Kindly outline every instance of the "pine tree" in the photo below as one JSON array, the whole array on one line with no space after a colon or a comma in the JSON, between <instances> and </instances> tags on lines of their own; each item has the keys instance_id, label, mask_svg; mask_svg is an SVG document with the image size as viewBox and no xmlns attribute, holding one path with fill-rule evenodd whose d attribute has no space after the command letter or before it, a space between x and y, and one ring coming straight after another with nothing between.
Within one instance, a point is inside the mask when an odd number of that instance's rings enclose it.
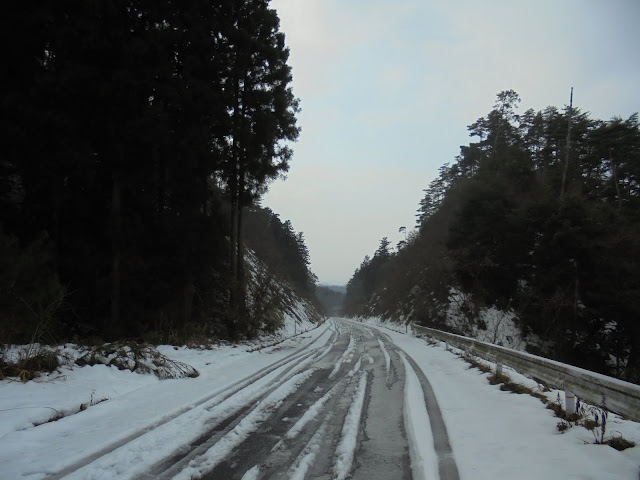
<instances>
[{"instance_id":1,"label":"pine tree","mask_svg":"<svg viewBox=\"0 0 640 480\"><path fill-rule=\"evenodd\" d=\"M243 228L243 209L265 190L267 182L288 170L291 151L285 142L295 140L299 133L295 116L298 111L298 104L289 85L292 79L291 70L287 62L289 53L284 43L284 35L279 30L279 22L276 12L270 9L266 0L255 1L237 0L231 4L232 23L226 33L229 39L228 51L232 61L227 92L229 104L228 141L222 174L230 199L232 214L230 261L233 275L232 297L232 309L236 324L243 317L245 300Z\"/></svg>"}]
</instances>

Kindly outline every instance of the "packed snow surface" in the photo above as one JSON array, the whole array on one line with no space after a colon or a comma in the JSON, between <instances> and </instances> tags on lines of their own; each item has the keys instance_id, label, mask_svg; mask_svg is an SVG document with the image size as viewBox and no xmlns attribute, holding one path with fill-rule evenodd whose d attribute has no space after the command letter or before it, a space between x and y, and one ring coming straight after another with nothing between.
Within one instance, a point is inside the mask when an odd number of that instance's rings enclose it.
<instances>
[{"instance_id":1,"label":"packed snow surface","mask_svg":"<svg viewBox=\"0 0 640 480\"><path fill-rule=\"evenodd\" d=\"M241 480L257 480L259 477L260 468L256 465L245 473L242 478Z\"/></svg>"},{"instance_id":2,"label":"packed snow surface","mask_svg":"<svg viewBox=\"0 0 640 480\"><path fill-rule=\"evenodd\" d=\"M377 339L378 342L385 359L385 364L387 375L390 373L390 368L391 360L382 340L378 339Z\"/></svg>"},{"instance_id":3,"label":"packed snow surface","mask_svg":"<svg viewBox=\"0 0 640 480\"><path fill-rule=\"evenodd\" d=\"M344 363L349 363L353 357L353 353L355 346L355 342L353 336L351 336L347 348L341 356L336 362L332 371L329 376L330 379L334 378L340 369L341 365Z\"/></svg>"},{"instance_id":4,"label":"packed snow surface","mask_svg":"<svg viewBox=\"0 0 640 480\"><path fill-rule=\"evenodd\" d=\"M182 476L200 475L248 435L316 368L316 361L328 353L336 331L348 332L353 322L337 319L303 333L266 348L256 344L218 346L212 349L161 346L160 353L193 366L201 373L197 378L159 380L154 374L143 375L102 365L60 368L58 372L27 383L4 380L0 382L0 478L37 480L66 471L70 478L109 480L135 478L195 439L215 421L242 407L248 412L228 434L228 439L207 447L197 461L185 464ZM401 326L370 320L363 322L369 332L385 338L380 348L393 358L393 368L406 371L403 403L389 408L403 408L412 464L416 478L431 475L434 460L427 414L419 380L407 362L396 363L398 349L412 359L429 380L440 407L461 479L485 480L503 478L546 479L638 480L640 471L640 425L610 414L606 437L621 436L637 445L620 452L606 445L595 445L593 433L577 425L560 434L556 426L560 420L535 397L507 393L488 383L486 376L440 344L430 345ZM333 374L345 376L355 389L336 446L332 478L347 478L358 466L359 448L366 448L361 436L367 418L369 361L365 352L358 362L354 361L355 340L353 334ZM305 478L328 436L330 413L318 426L316 420L336 391L328 390L304 413L282 441L297 441L303 429L316 429L290 468L288 478ZM504 367L511 380L536 389L538 383ZM260 478L259 465L246 471L245 480ZM79 469L69 468L94 454L97 459ZM552 400L561 392L538 390ZM340 369L341 364L353 361L353 369ZM43 424L59 414L64 418ZM295 352L295 363L286 360ZM73 355L73 346L65 349Z\"/></svg>"},{"instance_id":5,"label":"packed snow surface","mask_svg":"<svg viewBox=\"0 0 640 480\"><path fill-rule=\"evenodd\" d=\"M239 424L202 455L191 461L187 467L174 477L175 480L188 480L200 478L219 464L258 427L260 423L266 420L270 414L274 410L312 374L313 370L308 370L295 375L271 393L264 399L246 416L241 420Z\"/></svg>"},{"instance_id":6,"label":"packed snow surface","mask_svg":"<svg viewBox=\"0 0 640 480\"><path fill-rule=\"evenodd\" d=\"M354 396L343 425L342 436L336 450L336 462L334 467L335 479L340 480L346 479L351 469L356 449L360 420L362 413L365 396L365 391L367 384L367 376L364 371L360 376L359 384Z\"/></svg>"},{"instance_id":7,"label":"packed snow surface","mask_svg":"<svg viewBox=\"0 0 640 480\"><path fill-rule=\"evenodd\" d=\"M307 473L313 464L321 446L323 438L326 434L326 430L327 421L325 420L304 448L289 473L289 480L304 480Z\"/></svg>"},{"instance_id":8,"label":"packed snow surface","mask_svg":"<svg viewBox=\"0 0 640 480\"><path fill-rule=\"evenodd\" d=\"M405 429L409 438L409 446L412 472L414 480L439 479L438 465L429 418L424 401L423 391L418 378L415 372L403 354L401 354L406 376L404 394L404 419Z\"/></svg>"},{"instance_id":9,"label":"packed snow surface","mask_svg":"<svg viewBox=\"0 0 640 480\"><path fill-rule=\"evenodd\" d=\"M284 366L243 389L227 401L223 401L223 394L240 380L284 358L300 347L325 345L333 333L326 323L317 328L310 323L302 326L309 331L287 339L271 347L261 348L260 342L221 346L210 349L191 349L184 347L160 346L159 351L169 357L195 367L201 374L196 378L160 380L153 374L143 375L103 365L76 367L67 366L52 374L24 384L16 381L4 380L0 382L0 472L1 479L31 478L35 480L60 471L89 456L108 449L113 451L76 472L75 478L125 479L133 477L195 438L207 428L203 422L218 413L226 414L259 397L270 379L290 367ZM305 365L302 361L287 373L294 374ZM65 417L57 421L42 423L58 416L58 411ZM81 411L81 404L88 406Z\"/></svg>"},{"instance_id":10,"label":"packed snow surface","mask_svg":"<svg viewBox=\"0 0 640 480\"><path fill-rule=\"evenodd\" d=\"M336 384L310 407L285 435L285 438L292 439L296 437L310 421L314 420L319 415L327 401L331 399L340 385Z\"/></svg>"},{"instance_id":11,"label":"packed snow surface","mask_svg":"<svg viewBox=\"0 0 640 480\"><path fill-rule=\"evenodd\" d=\"M441 410L461 479L490 480L501 478L516 478L520 480L552 479L637 480L640 476L640 423L625 420L613 414L609 415L606 438L621 436L635 443L635 447L620 452L606 445L595 444L594 434L580 426L573 426L561 434L556 427L560 420L537 399L529 395L520 395L501 391L498 385L489 385L486 375L475 369L441 343L431 347L423 339L405 333L405 327L371 318L362 323L374 326L416 362L430 381ZM505 367L504 370L512 380L544 393L549 400L564 399L564 392L553 390L545 393L535 381ZM420 409L420 400L415 398L416 409ZM485 362L494 369L495 365Z\"/></svg>"}]
</instances>

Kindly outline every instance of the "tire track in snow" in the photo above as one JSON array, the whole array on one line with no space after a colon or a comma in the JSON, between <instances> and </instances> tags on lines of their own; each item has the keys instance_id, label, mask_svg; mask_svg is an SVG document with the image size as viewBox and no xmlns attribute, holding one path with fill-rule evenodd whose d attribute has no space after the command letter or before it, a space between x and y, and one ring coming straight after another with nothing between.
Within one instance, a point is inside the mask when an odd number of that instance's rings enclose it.
<instances>
[{"instance_id":1,"label":"tire track in snow","mask_svg":"<svg viewBox=\"0 0 640 480\"><path fill-rule=\"evenodd\" d=\"M313 373L314 368L296 374L300 367L311 362L314 352L310 352L303 361L291 368L288 363L260 378L249 388L245 388L226 398L221 402L210 405L202 405L173 420L170 424L164 425L150 432L147 438L143 437L134 440L114 451L112 455L99 459L91 465L72 472L69 478L120 478L124 479L137 478L167 478L167 471L174 471L208 446L215 444L228 429L237 426L254 411L255 407L247 413L253 403L260 399L271 398L286 385L302 377L307 378ZM185 435L175 439L171 436L171 432L185 430ZM158 459L151 468L147 467L149 457Z\"/></svg>"},{"instance_id":2,"label":"tire track in snow","mask_svg":"<svg viewBox=\"0 0 640 480\"><path fill-rule=\"evenodd\" d=\"M361 359L349 373L330 380L326 372L323 382L328 382L329 386L323 395L305 408L303 413L291 428L282 434L280 438L258 466L260 470L260 478L279 479L302 479L311 470L316 470L319 456L321 464L328 460L327 469L331 469L333 465L335 446L340 436L344 419L352 401L336 411L335 407L348 398L351 400L355 394L358 382L353 382L353 376L362 364ZM222 475L230 475L230 471L224 469L217 472L210 472L210 478L222 478ZM262 433L267 441L270 435L276 434L277 428L267 428ZM350 384L353 388L349 396L344 396L344 391ZM246 446L243 454L235 453L244 457L249 451ZM342 417L336 425L336 414ZM283 410L279 415L289 418ZM314 394L317 388L323 388L319 386L314 389Z\"/></svg>"},{"instance_id":3,"label":"tire track in snow","mask_svg":"<svg viewBox=\"0 0 640 480\"><path fill-rule=\"evenodd\" d=\"M322 442L326 434L327 429L327 425L332 415L330 412L325 418L323 422L309 441L305 446L293 464L289 472L289 480L304 480L308 471L313 464L320 450Z\"/></svg>"},{"instance_id":4,"label":"tire track in snow","mask_svg":"<svg viewBox=\"0 0 640 480\"><path fill-rule=\"evenodd\" d=\"M227 466L222 465L220 470L209 472L207 478L215 479L226 478L236 478L237 472L233 464L255 453L260 462L257 466L260 472L259 478L278 480L304 477L311 470L316 470L319 456L321 464L328 460L327 471L332 468L335 449L335 444L339 438L344 418L351 402L347 402L343 409L339 405L354 395L356 386L350 377L342 376L338 379L334 380L324 394L309 406L305 407L302 414L291 428L280 433L278 426L284 418L288 420L291 410L301 406L298 402L320 387L314 388L315 383L308 385L306 391L304 386L296 394L299 400L292 400L286 409L275 412L270 421L252 438L253 444L243 446L241 451L234 453L234 459L227 459ZM253 465L244 463L245 475ZM269 448L269 443L275 438L279 438L276 444ZM353 387L348 395L344 394L349 385ZM328 371L324 376L322 382L328 381Z\"/></svg>"},{"instance_id":5,"label":"tire track in snow","mask_svg":"<svg viewBox=\"0 0 640 480\"><path fill-rule=\"evenodd\" d=\"M355 342L353 336L354 335L350 335L350 339L349 343L347 347L341 356L336 362L334 367L332 371L329 375L329 379L333 379L338 372L342 364L347 361L347 357L351 354L355 347Z\"/></svg>"},{"instance_id":6,"label":"tire track in snow","mask_svg":"<svg viewBox=\"0 0 640 480\"><path fill-rule=\"evenodd\" d=\"M334 342L333 342L329 344L324 351L315 358L316 361L320 360L322 358L328 354L334 346Z\"/></svg>"},{"instance_id":7,"label":"tire track in snow","mask_svg":"<svg viewBox=\"0 0 640 480\"><path fill-rule=\"evenodd\" d=\"M403 353L398 352L405 369L404 406L404 422L408 439L412 473L414 480L425 480L439 478L438 471L438 464L429 417L424 400L421 386L418 377Z\"/></svg>"},{"instance_id":8,"label":"tire track in snow","mask_svg":"<svg viewBox=\"0 0 640 480\"><path fill-rule=\"evenodd\" d=\"M370 338L375 338L375 335L371 329L367 327L363 326L363 330L367 333Z\"/></svg>"},{"instance_id":9,"label":"tire track in snow","mask_svg":"<svg viewBox=\"0 0 640 480\"><path fill-rule=\"evenodd\" d=\"M385 363L387 375L389 375L390 371L391 360L390 356L385 347L383 342L378 337L377 339L378 343L383 353L385 359Z\"/></svg>"},{"instance_id":10,"label":"tire track in snow","mask_svg":"<svg viewBox=\"0 0 640 480\"><path fill-rule=\"evenodd\" d=\"M358 386L344 421L340 441L336 449L336 460L334 467L335 480L342 480L346 479L350 472L355 454L357 443L358 434L363 408L368 376L366 372L362 372Z\"/></svg>"},{"instance_id":11,"label":"tire track in snow","mask_svg":"<svg viewBox=\"0 0 640 480\"><path fill-rule=\"evenodd\" d=\"M142 473L139 467L141 458L149 451L156 455L159 451L159 431L175 422L183 423L196 422L203 424L211 417L202 410L210 411L239 395L234 404L234 408L229 410L223 409L225 415L217 420L216 424L220 424L246 406L252 399L243 394L246 388L262 381L273 384L296 369L296 365L303 362L308 363L329 340L321 345L314 347L309 351L309 347L318 341L322 335L313 341L281 359L274 362L247 376L204 397L144 428L119 440L57 472L47 475L47 480L56 480L69 476L73 478L85 478L84 470L88 468L103 472L106 476L116 467L121 478L134 478ZM165 455L169 456L176 450L176 446L164 443ZM287 371L287 367L292 365L293 369ZM111 459L114 454L118 459ZM216 426L208 425L208 429Z\"/></svg>"},{"instance_id":12,"label":"tire track in snow","mask_svg":"<svg viewBox=\"0 0 640 480\"><path fill-rule=\"evenodd\" d=\"M436 398L430 383L423 372L409 355L407 355L398 348L398 352L406 364L412 368L406 369L406 377L409 377L409 372L412 372L418 380L422 391L422 401L426 409L428 416L430 429L432 434L432 442L437 458L437 470L440 480L459 480L459 474L450 444L448 435L444 421ZM419 391L414 387L412 387L415 392ZM419 393L415 393L411 396L419 395ZM413 456L412 458L412 469L413 467Z\"/></svg>"},{"instance_id":13,"label":"tire track in snow","mask_svg":"<svg viewBox=\"0 0 640 480\"><path fill-rule=\"evenodd\" d=\"M210 449L224 438L220 438L220 433L216 434L217 426L231 418L234 431L252 412L245 415L247 405L262 397L268 397L281 388L283 384L289 382L294 375L306 375L300 384L307 380L316 369L310 366L328 353L334 345L332 344L320 353L319 348L314 349L305 356L300 357L299 361L291 367L286 365L279 368L285 372L279 374L276 378L257 390L253 389L249 391L241 390L238 394L242 398L231 397L220 405L216 405L211 409L211 417L216 419L215 423L210 424L207 431L200 435L200 439L191 442L191 449L175 458L169 463L165 461L158 462L151 470L151 478L176 478L171 475L178 475L178 469L188 461L193 461L199 458L206 447ZM214 468L221 462L216 462L213 466L207 466L202 473ZM234 420L234 415L242 417ZM243 398L250 394L251 398ZM166 474L169 470L173 474ZM298 373L305 368L304 372ZM243 442L236 444L233 448ZM287 396L293 392L290 391Z\"/></svg>"},{"instance_id":14,"label":"tire track in snow","mask_svg":"<svg viewBox=\"0 0 640 480\"><path fill-rule=\"evenodd\" d=\"M245 473L242 478L241 480L258 480L260 471L260 469L259 465L256 465Z\"/></svg>"},{"instance_id":15,"label":"tire track in snow","mask_svg":"<svg viewBox=\"0 0 640 480\"><path fill-rule=\"evenodd\" d=\"M302 431L307 424L318 416L324 406L334 395L340 385L337 383L328 391L310 407L285 435L285 439L293 439Z\"/></svg>"},{"instance_id":16,"label":"tire track in snow","mask_svg":"<svg viewBox=\"0 0 640 480\"><path fill-rule=\"evenodd\" d=\"M292 466L291 461L299 456L306 443L315 432L328 409L333 416L333 408L327 408L326 404L332 404L342 398L341 392L346 385L355 383L348 381L349 377L341 375L332 381L328 379L329 372L335 361L321 362L318 370L316 365L309 365L315 372L303 386L288 396L284 402L269 414L269 418L260 424L253 433L226 455L224 459L216 465L203 467L203 477L214 479L225 478L239 478L257 466L258 478L289 478L284 476ZM326 349L313 358L317 360L329 354L334 358L343 356L346 345L341 348ZM306 402L310 392L317 394L320 387L319 381L328 387L324 393L314 397L314 401ZM299 423L288 429L282 429L293 415L298 418ZM171 473L162 476L162 478L172 478L178 474L178 465L174 466ZM323 439L319 447L323 459L327 446ZM343 346L348 339L353 347L355 341L343 337L339 339ZM334 427L338 428L334 438L339 437L340 428L332 424L329 429L333 431ZM296 414L304 402L306 406L301 414ZM184 466L189 458L179 463ZM273 439L278 439L274 446ZM318 397L324 397L321 402ZM334 457L332 452L329 458ZM194 454L191 459L196 459ZM348 409L347 405L343 411Z\"/></svg>"},{"instance_id":17,"label":"tire track in snow","mask_svg":"<svg viewBox=\"0 0 640 480\"><path fill-rule=\"evenodd\" d=\"M321 361L316 372L261 423L241 444L236 446L214 469L202 473L208 479L233 478L247 480L318 478L344 479L401 478L405 480L412 478L408 446L404 435L402 414L403 382L390 385L384 381L386 370L384 356L376 339L371 337L359 327L344 328L335 348L319 353L331 356L329 361ZM366 438L367 428L386 437L385 428L394 429L392 446ZM372 419L370 392L375 387L382 398L376 403ZM389 422L385 413L389 399L393 399L394 411L393 419ZM402 362L394 357L391 373L397 372L395 366ZM172 468L173 472L162 477L170 478L179 473L177 468ZM366 459L367 465L359 464L357 458ZM392 456L377 463L377 458L384 459L387 453ZM340 366L335 369L336 359L340 359ZM334 369L334 379L328 377ZM188 458L181 465L187 465Z\"/></svg>"},{"instance_id":18,"label":"tire track in snow","mask_svg":"<svg viewBox=\"0 0 640 480\"><path fill-rule=\"evenodd\" d=\"M203 474L212 470L220 463L258 427L286 398L311 376L313 369L296 374L259 402L255 408L238 423L235 427L201 455L191 459L186 467L174 476L174 480L188 480L200 478Z\"/></svg>"},{"instance_id":19,"label":"tire track in snow","mask_svg":"<svg viewBox=\"0 0 640 480\"><path fill-rule=\"evenodd\" d=\"M422 401L426 408L428 416L430 429L432 433L432 442L437 458L437 470L440 480L459 480L459 474L449 439L445 423L433 389L425 374L412 358L393 342L390 336L378 328L377 331L388 343L393 353L397 353L405 361L410 365L421 386L422 394ZM408 377L408 370L405 366L405 377Z\"/></svg>"},{"instance_id":20,"label":"tire track in snow","mask_svg":"<svg viewBox=\"0 0 640 480\"><path fill-rule=\"evenodd\" d=\"M347 373L347 377L351 377L357 373L360 369L362 364L362 354L352 369Z\"/></svg>"}]
</instances>

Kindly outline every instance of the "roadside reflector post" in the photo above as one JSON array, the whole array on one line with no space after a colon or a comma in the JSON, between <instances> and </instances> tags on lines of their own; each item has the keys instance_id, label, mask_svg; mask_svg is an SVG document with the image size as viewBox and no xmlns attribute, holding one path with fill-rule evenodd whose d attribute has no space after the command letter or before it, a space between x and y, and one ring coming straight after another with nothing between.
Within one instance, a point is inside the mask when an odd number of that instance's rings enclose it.
<instances>
[{"instance_id":1,"label":"roadside reflector post","mask_svg":"<svg viewBox=\"0 0 640 480\"><path fill-rule=\"evenodd\" d=\"M571 391L565 390L565 410L568 415L572 415L576 413L576 399L575 395Z\"/></svg>"},{"instance_id":2,"label":"roadside reflector post","mask_svg":"<svg viewBox=\"0 0 640 480\"><path fill-rule=\"evenodd\" d=\"M496 366L496 376L498 376L502 375L502 367L503 367L501 362L499 361L497 361Z\"/></svg>"}]
</instances>

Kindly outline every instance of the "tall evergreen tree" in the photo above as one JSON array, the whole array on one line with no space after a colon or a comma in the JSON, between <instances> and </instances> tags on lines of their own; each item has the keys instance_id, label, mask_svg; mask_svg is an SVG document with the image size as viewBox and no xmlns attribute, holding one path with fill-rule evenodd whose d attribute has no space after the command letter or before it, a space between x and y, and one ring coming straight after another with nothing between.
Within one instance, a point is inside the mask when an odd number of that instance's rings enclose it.
<instances>
[{"instance_id":1,"label":"tall evergreen tree","mask_svg":"<svg viewBox=\"0 0 640 480\"><path fill-rule=\"evenodd\" d=\"M229 101L229 122L228 141L222 174L230 198L232 219L230 261L233 273L232 300L233 315L238 323L243 316L245 301L245 290L243 236L243 209L263 191L267 182L288 170L291 151L286 142L295 140L299 133L295 116L299 109L297 100L293 95L290 85L292 79L290 67L287 63L289 53L284 42L284 34L279 31L279 22L276 12L269 8L267 0L252 1L234 0L231 6L233 21L228 25L229 51L232 63L228 85L226 89Z\"/></svg>"},{"instance_id":2,"label":"tall evergreen tree","mask_svg":"<svg viewBox=\"0 0 640 480\"><path fill-rule=\"evenodd\" d=\"M291 153L286 144L299 134L294 120L298 107L289 85L291 80L283 34L278 31L278 18L267 2L187 0L179 3L117 0L43 4L25 7L17 4L8 6L12 25L5 32L20 40L11 51L13 68L0 95L5 153L0 161L0 199L2 228L25 246L39 240L38 248L51 251L50 262L68 291L69 310L58 323L70 333L135 334L164 325L181 328L194 321L220 324L227 315L220 299L228 295L229 246L224 238L233 232L235 254L232 264L242 272L241 207L264 191L268 181L287 169ZM219 190L223 189L234 206L235 230L221 220L224 202Z\"/></svg>"}]
</instances>

